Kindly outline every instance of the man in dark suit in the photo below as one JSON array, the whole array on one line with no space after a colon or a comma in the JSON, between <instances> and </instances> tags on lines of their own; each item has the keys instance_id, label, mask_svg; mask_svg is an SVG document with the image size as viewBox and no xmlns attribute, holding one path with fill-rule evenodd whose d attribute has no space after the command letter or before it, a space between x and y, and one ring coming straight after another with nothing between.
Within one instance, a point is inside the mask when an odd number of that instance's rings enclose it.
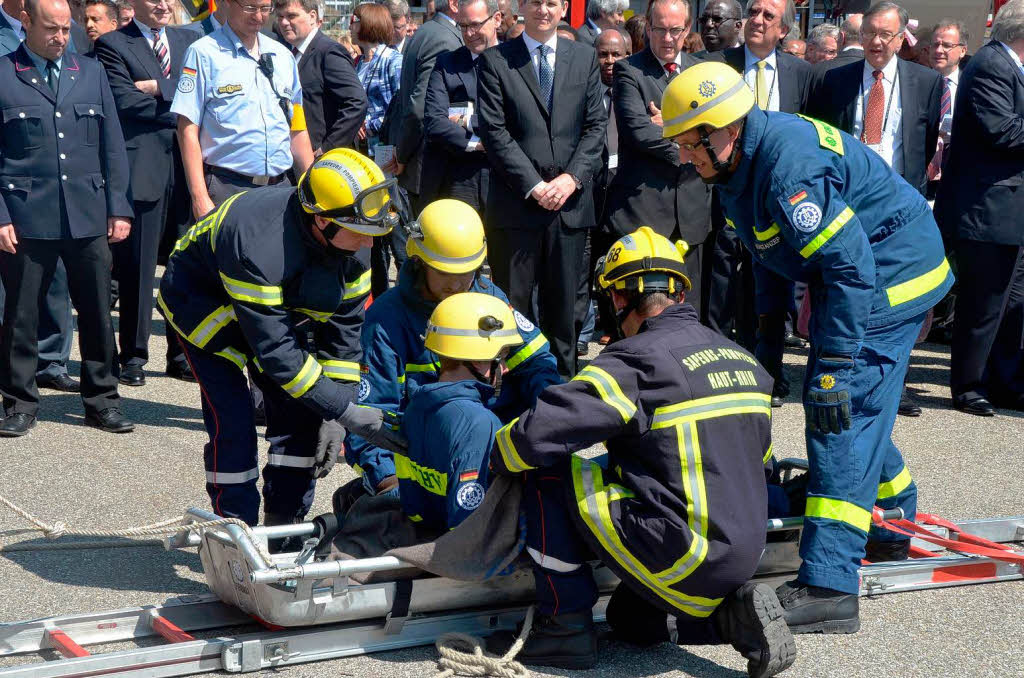
<instances>
[{"instance_id":1,"label":"man in dark suit","mask_svg":"<svg viewBox=\"0 0 1024 678\"><path fill-rule=\"evenodd\" d=\"M860 32L863 14L849 14L840 26L839 52L834 59L823 62L819 69L828 70L864 59L864 52L860 37Z\"/></svg>"},{"instance_id":2,"label":"man in dark suit","mask_svg":"<svg viewBox=\"0 0 1024 678\"><path fill-rule=\"evenodd\" d=\"M143 367L148 361L153 307L153 291L159 247L168 223L180 230L173 212L173 205L189 202L189 195L182 179L181 158L175 137L176 117L169 111L179 80L182 61L187 47L201 36L195 31L167 26L173 16L167 4L153 5L143 0L134 0L134 19L126 26L101 37L95 47L96 56L104 66L120 119L130 164L135 226L127 239L112 248L118 284L120 310L119 337L120 383L130 386L142 386L146 382ZM177 342L171 339L167 341L167 373L175 377L190 378L191 372Z\"/></svg>"},{"instance_id":3,"label":"man in dark suit","mask_svg":"<svg viewBox=\"0 0 1024 678\"><path fill-rule=\"evenodd\" d=\"M405 49L400 82L398 108L392 128L391 139L396 147L394 162L385 169L399 176L399 183L410 195L416 212L425 204L420 199L421 168L424 145L424 114L426 94L430 77L438 57L443 53L457 49L463 45L462 36L455 19L458 14L458 0L439 0L435 15L420 27L409 41ZM404 253L396 253L396 259L404 259Z\"/></svg>"},{"instance_id":4,"label":"man in dark suit","mask_svg":"<svg viewBox=\"0 0 1024 678\"><path fill-rule=\"evenodd\" d=\"M733 333L737 343L754 350L775 381L772 406L781 406L782 400L789 392L789 384L782 370L783 343L802 344L785 325L785 317L756 313L753 265L749 251L742 247L733 230L720 221L716 223L714 245L710 254L710 287L707 297L707 324L727 336ZM764 110L799 113L804 111L813 72L812 65L783 51L778 47L796 24L795 8L792 0L747 0L744 28L744 45L704 55L705 59L725 62L742 75L754 94L757 105Z\"/></svg>"},{"instance_id":5,"label":"man in dark suit","mask_svg":"<svg viewBox=\"0 0 1024 678\"><path fill-rule=\"evenodd\" d=\"M710 231L711 192L692 166L680 164L678 150L670 140L663 139L660 110L661 96L671 77L696 63L696 59L682 52L683 43L689 33L690 4L684 0L654 0L648 4L646 20L647 46L644 50L616 64L614 78L614 118L618 135L618 170L608 189L606 219L613 241L635 231L640 225L649 225L658 233L672 240L683 239L691 247L685 258L688 276L693 286L686 299L700 312L700 291L702 246Z\"/></svg>"},{"instance_id":6,"label":"man in dark suit","mask_svg":"<svg viewBox=\"0 0 1024 678\"><path fill-rule=\"evenodd\" d=\"M465 202L482 214L486 199L489 174L489 166L483 146L476 132L478 128L476 60L484 50L497 44L497 30L502 18L496 0L460 0L459 24L465 42L464 46L440 56L431 75L425 102L424 127L428 151L424 154L420 199L429 203L438 198L453 198Z\"/></svg>"},{"instance_id":7,"label":"man in dark suit","mask_svg":"<svg viewBox=\"0 0 1024 678\"><path fill-rule=\"evenodd\" d=\"M896 55L902 43L908 17L906 11L894 2L884 0L872 6L863 18L862 36L866 48L865 59L816 74L807 110L808 115L833 125L859 138L879 153L896 172L924 195L927 187L927 166L934 153L937 140L942 82L937 72L917 64L899 59Z\"/></svg>"},{"instance_id":8,"label":"man in dark suit","mask_svg":"<svg viewBox=\"0 0 1024 678\"><path fill-rule=\"evenodd\" d=\"M389 45L391 47L403 55L408 39L410 16L410 9L406 0L384 0L383 4L387 7L392 21L393 33L393 37Z\"/></svg>"},{"instance_id":9,"label":"man in dark suit","mask_svg":"<svg viewBox=\"0 0 1024 678\"><path fill-rule=\"evenodd\" d=\"M597 37L605 30L621 26L625 23L624 11L629 8L629 3L625 0L590 0L586 4L587 17L585 21L576 32L576 39L580 42L593 46Z\"/></svg>"},{"instance_id":10,"label":"man in dark suit","mask_svg":"<svg viewBox=\"0 0 1024 678\"><path fill-rule=\"evenodd\" d=\"M523 35L484 52L477 65L480 133L494 172L490 181L485 222L489 245L489 258L496 283L507 292L514 307L533 310L536 293L537 323L548 338L563 378L576 374L576 344L588 301L580 292L580 279L588 274L586 253L587 231L596 225L592 186L605 141L607 119L596 53L591 47L556 37L557 28L568 7L558 0L529 0L524 8L525 28Z\"/></svg>"},{"instance_id":11,"label":"man in dark suit","mask_svg":"<svg viewBox=\"0 0 1024 678\"><path fill-rule=\"evenodd\" d=\"M296 56L304 103L303 107L312 148L317 156L329 150L340 147L354 148L356 136L366 114L367 106L366 94L357 77L350 55L338 42L328 37L317 28L320 22L318 0L275 0L275 12L278 32L291 47Z\"/></svg>"},{"instance_id":12,"label":"man in dark suit","mask_svg":"<svg viewBox=\"0 0 1024 678\"><path fill-rule=\"evenodd\" d=\"M739 0L712 0L705 5L697 23L702 40L708 52L715 52L739 46L743 23L742 19L743 11Z\"/></svg>"},{"instance_id":13,"label":"man in dark suit","mask_svg":"<svg viewBox=\"0 0 1024 678\"><path fill-rule=\"evenodd\" d=\"M954 249L959 267L960 288L956 301L952 347L951 386L954 407L969 414L992 416L995 406L1024 410L1024 229L1021 218L1024 211L1024 1L1015 0L1001 8L992 27L993 40L976 53L961 74L952 125L954 140L942 174L935 210L947 241Z\"/></svg>"},{"instance_id":14,"label":"man in dark suit","mask_svg":"<svg viewBox=\"0 0 1024 678\"><path fill-rule=\"evenodd\" d=\"M34 425L40 402L35 382L39 296L52 280L58 260L64 261L79 318L83 397L87 424L112 432L132 431L133 425L121 415L113 366L114 347L110 308L110 251L107 243L123 240L130 230L132 210L128 197L128 161L114 103L103 68L95 61L65 53L71 12L65 0L27 0L21 16L25 31L25 44L0 60L0 105L7 119L0 158L0 252L0 269L7 295L0 341L0 386L8 415L0 424L0 437L22 436Z\"/></svg>"}]
</instances>

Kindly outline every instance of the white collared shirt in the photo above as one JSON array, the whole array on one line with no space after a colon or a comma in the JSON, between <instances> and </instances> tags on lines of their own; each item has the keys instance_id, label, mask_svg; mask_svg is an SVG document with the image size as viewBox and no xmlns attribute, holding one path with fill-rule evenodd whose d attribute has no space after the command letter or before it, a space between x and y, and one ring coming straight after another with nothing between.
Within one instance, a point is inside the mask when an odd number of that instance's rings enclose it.
<instances>
[{"instance_id":1,"label":"white collared shirt","mask_svg":"<svg viewBox=\"0 0 1024 678\"><path fill-rule=\"evenodd\" d=\"M677 73L681 72L682 58L681 59L682 52L680 51L677 55L674 61L680 68L677 68ZM669 62L656 55L656 58L664 69L665 65Z\"/></svg>"},{"instance_id":2,"label":"white collared shirt","mask_svg":"<svg viewBox=\"0 0 1024 678\"><path fill-rule=\"evenodd\" d=\"M947 83L950 91L951 100L950 117L955 112L956 98L961 70L959 66L948 76L943 76Z\"/></svg>"},{"instance_id":3,"label":"white collared shirt","mask_svg":"<svg viewBox=\"0 0 1024 678\"><path fill-rule=\"evenodd\" d=\"M586 23L591 27L594 32L595 36L602 34L602 28L600 27L594 22L589 18L587 18Z\"/></svg>"},{"instance_id":4,"label":"white collared shirt","mask_svg":"<svg viewBox=\"0 0 1024 678\"><path fill-rule=\"evenodd\" d=\"M769 91L768 96L768 111L780 111L780 105L777 63L777 51L773 50L765 59L765 81ZM744 79L746 83L755 94L755 101L757 98L757 81L758 69L757 65L761 59L751 52L748 46L744 46L745 59L744 74Z\"/></svg>"},{"instance_id":5,"label":"white collared shirt","mask_svg":"<svg viewBox=\"0 0 1024 678\"><path fill-rule=\"evenodd\" d=\"M23 41L25 36L22 22L9 14L0 6L0 12L10 25L19 37L19 39Z\"/></svg>"},{"instance_id":6,"label":"white collared shirt","mask_svg":"<svg viewBox=\"0 0 1024 678\"><path fill-rule=\"evenodd\" d=\"M883 122L881 144L869 144L868 147L878 153L895 172L902 175L904 168L902 152L902 111L901 96L898 87L894 88L897 83L898 70L897 66L898 60L894 55L882 70L882 82L884 95ZM853 136L859 139L863 133L864 117L871 88L875 81L873 74L874 68L865 60L864 64L861 88L862 96L857 97L853 131Z\"/></svg>"},{"instance_id":7,"label":"white collared shirt","mask_svg":"<svg viewBox=\"0 0 1024 678\"><path fill-rule=\"evenodd\" d=\"M133 21L147 41L152 47L153 41L153 31L154 29L140 22L137 18L133 18ZM161 40L165 39L165 27L159 27L159 33Z\"/></svg>"},{"instance_id":8,"label":"white collared shirt","mask_svg":"<svg viewBox=\"0 0 1024 678\"><path fill-rule=\"evenodd\" d=\"M538 48L542 43L534 39L525 32L521 35L528 50L538 82L540 81L540 75L539 71L540 67L540 56ZM545 44L550 48L547 57L548 64L552 73L552 77L554 77L556 56L557 40L557 34L553 34Z\"/></svg>"},{"instance_id":9,"label":"white collared shirt","mask_svg":"<svg viewBox=\"0 0 1024 678\"><path fill-rule=\"evenodd\" d=\"M318 28L314 27L307 36L296 49L298 53L294 56L297 63L303 56L309 45L316 35Z\"/></svg>"}]
</instances>

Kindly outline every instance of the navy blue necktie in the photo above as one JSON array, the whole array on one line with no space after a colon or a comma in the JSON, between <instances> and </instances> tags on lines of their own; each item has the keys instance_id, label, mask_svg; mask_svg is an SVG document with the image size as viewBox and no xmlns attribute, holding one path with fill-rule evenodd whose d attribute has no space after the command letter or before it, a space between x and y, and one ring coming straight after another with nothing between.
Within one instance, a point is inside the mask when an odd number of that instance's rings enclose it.
<instances>
[{"instance_id":1,"label":"navy blue necktie","mask_svg":"<svg viewBox=\"0 0 1024 678\"><path fill-rule=\"evenodd\" d=\"M539 83L542 97L549 111L552 103L553 83L553 74L552 69L547 59L547 55L552 49L546 45L539 45L538 50L540 55L539 66Z\"/></svg>"}]
</instances>

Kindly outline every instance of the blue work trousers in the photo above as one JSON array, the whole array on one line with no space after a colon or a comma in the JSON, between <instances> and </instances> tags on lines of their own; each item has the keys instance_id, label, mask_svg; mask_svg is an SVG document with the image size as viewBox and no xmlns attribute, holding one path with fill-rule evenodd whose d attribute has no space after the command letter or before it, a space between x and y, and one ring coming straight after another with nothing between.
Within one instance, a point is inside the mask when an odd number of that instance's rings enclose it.
<instances>
[{"instance_id":1,"label":"blue work trousers","mask_svg":"<svg viewBox=\"0 0 1024 678\"><path fill-rule=\"evenodd\" d=\"M256 426L253 406L245 373L229 360L182 342L184 353L200 385L204 422L210 439L204 448L206 486L215 514L226 517L238 517L253 526L259 523L260 496L256 486L259 476ZM265 512L286 519L301 519L308 513L314 498L315 480L312 470L321 418L254 369L249 374L264 393L267 419L266 438L270 444L267 464L263 469Z\"/></svg>"},{"instance_id":2,"label":"blue work trousers","mask_svg":"<svg viewBox=\"0 0 1024 678\"><path fill-rule=\"evenodd\" d=\"M857 593L859 589L858 573L868 537L882 541L905 539L901 536L870 528L870 512L875 504L884 509L901 507L910 521L916 517L917 491L900 452L891 438L912 348L922 326L925 313L900 323L868 329L853 368L840 384L849 391L852 426L838 434L806 431L806 440L809 463L808 503L800 547L802 562L797 579L803 583L849 593ZM812 348L803 389L805 404L810 381L818 372L814 347L817 328L812 316L811 335Z\"/></svg>"}]
</instances>

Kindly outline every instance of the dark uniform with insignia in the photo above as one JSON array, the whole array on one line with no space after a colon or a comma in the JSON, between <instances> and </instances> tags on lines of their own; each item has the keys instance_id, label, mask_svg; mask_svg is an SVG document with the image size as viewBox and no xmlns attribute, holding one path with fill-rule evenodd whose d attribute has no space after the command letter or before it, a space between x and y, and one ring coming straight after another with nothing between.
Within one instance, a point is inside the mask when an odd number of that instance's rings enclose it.
<instances>
[{"instance_id":1,"label":"dark uniform with insignia","mask_svg":"<svg viewBox=\"0 0 1024 678\"><path fill-rule=\"evenodd\" d=\"M327 419L337 419L356 396L361 355L359 337L370 272L355 258L315 242L294 189L269 187L230 196L217 210L195 224L176 245L161 283L157 306L184 341L185 351L202 389L204 420L211 438L205 449L207 488L217 513L257 524L259 507L256 429L244 370L248 365L250 374L263 391L267 402L267 438L271 444L268 463L263 471L265 511L290 518L302 518L312 503L315 480L312 473L320 424Z\"/></svg>"},{"instance_id":2,"label":"dark uniform with insignia","mask_svg":"<svg viewBox=\"0 0 1024 678\"><path fill-rule=\"evenodd\" d=\"M570 382L550 387L540 395L535 407L499 430L490 463L500 473L528 471L524 498L527 514L527 545L537 573L539 612L549 616L589 610L596 601L596 587L586 562L594 553L625 582L627 590L667 614L694 622L708 618L725 597L752 577L764 547L767 506L765 463L771 456L771 378L746 351L699 323L694 307L683 302L645 320L636 335L612 344ZM604 441L609 452L604 465L572 454Z\"/></svg>"}]
</instances>

